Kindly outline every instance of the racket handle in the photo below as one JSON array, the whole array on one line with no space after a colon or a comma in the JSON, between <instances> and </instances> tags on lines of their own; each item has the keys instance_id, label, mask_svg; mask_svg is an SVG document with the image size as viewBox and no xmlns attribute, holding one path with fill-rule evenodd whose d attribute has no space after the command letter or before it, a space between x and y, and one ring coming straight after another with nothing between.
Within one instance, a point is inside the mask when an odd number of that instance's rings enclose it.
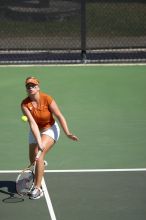
<instances>
[{"instance_id":1,"label":"racket handle","mask_svg":"<svg viewBox=\"0 0 146 220\"><path fill-rule=\"evenodd\" d=\"M39 150L36 156L35 160L37 161L39 158L42 152L43 151Z\"/></svg>"}]
</instances>

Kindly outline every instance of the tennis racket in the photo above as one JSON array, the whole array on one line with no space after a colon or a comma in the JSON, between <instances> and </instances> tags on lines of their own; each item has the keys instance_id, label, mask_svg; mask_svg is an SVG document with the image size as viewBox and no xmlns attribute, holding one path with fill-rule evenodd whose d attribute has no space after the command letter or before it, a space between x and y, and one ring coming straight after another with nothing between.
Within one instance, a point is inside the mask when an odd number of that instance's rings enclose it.
<instances>
[{"instance_id":1,"label":"tennis racket","mask_svg":"<svg viewBox=\"0 0 146 220\"><path fill-rule=\"evenodd\" d=\"M43 151L39 150L35 159L35 161L26 168L20 172L16 179L16 190L19 195L23 196L28 195L28 194L32 188L34 183L35 168L36 162L39 158L42 152Z\"/></svg>"}]
</instances>

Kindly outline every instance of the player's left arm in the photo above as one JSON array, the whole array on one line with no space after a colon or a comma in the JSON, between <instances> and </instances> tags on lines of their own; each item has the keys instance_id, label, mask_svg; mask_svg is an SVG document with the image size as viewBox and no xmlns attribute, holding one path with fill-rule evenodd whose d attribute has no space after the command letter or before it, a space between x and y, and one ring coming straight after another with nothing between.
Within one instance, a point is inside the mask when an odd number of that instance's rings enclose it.
<instances>
[{"instance_id":1,"label":"player's left arm","mask_svg":"<svg viewBox=\"0 0 146 220\"><path fill-rule=\"evenodd\" d=\"M68 127L67 122L65 118L61 112L56 102L54 101L56 100L53 100L50 105L49 107L51 111L55 116L58 120L60 124L63 129L64 133L68 136L67 137L75 141L78 141L79 140L77 136L73 135L70 131Z\"/></svg>"}]
</instances>

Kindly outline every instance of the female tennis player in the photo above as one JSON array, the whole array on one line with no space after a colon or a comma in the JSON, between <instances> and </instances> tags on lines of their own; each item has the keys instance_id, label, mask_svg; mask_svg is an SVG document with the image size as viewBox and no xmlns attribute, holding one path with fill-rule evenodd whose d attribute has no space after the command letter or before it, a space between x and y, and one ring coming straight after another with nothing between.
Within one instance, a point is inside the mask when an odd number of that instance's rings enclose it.
<instances>
[{"instance_id":1,"label":"female tennis player","mask_svg":"<svg viewBox=\"0 0 146 220\"><path fill-rule=\"evenodd\" d=\"M40 90L40 85L38 79L34 77L28 77L25 82L25 84L28 96L21 103L21 108L24 115L27 116L30 129L29 134L29 158L31 163L37 159L36 156L38 151L41 150L42 152L38 160L36 161L35 176L34 186L30 194L30 199L38 199L43 196L43 192L41 188L41 182L44 175L44 159L46 154L58 140L60 135L60 129L58 124L55 118L59 120L58 121L63 130L67 137L74 141L78 141L78 137L72 134L69 129L65 118L61 112L57 104L53 98L49 95L44 93Z\"/></svg>"}]
</instances>

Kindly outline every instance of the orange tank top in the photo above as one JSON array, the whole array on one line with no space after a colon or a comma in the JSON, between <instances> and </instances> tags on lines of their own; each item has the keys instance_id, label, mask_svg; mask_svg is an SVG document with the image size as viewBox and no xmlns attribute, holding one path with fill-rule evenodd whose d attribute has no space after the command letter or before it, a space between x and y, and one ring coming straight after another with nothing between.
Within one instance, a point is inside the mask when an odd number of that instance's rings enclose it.
<instances>
[{"instance_id":1,"label":"orange tank top","mask_svg":"<svg viewBox=\"0 0 146 220\"><path fill-rule=\"evenodd\" d=\"M28 108L37 124L40 130L45 129L51 127L54 123L55 121L51 112L49 108L49 107L52 102L53 98L50 96L44 93L40 92L40 106L36 108L34 107L30 98L28 97L23 100L21 104L22 105L26 106Z\"/></svg>"}]
</instances>

